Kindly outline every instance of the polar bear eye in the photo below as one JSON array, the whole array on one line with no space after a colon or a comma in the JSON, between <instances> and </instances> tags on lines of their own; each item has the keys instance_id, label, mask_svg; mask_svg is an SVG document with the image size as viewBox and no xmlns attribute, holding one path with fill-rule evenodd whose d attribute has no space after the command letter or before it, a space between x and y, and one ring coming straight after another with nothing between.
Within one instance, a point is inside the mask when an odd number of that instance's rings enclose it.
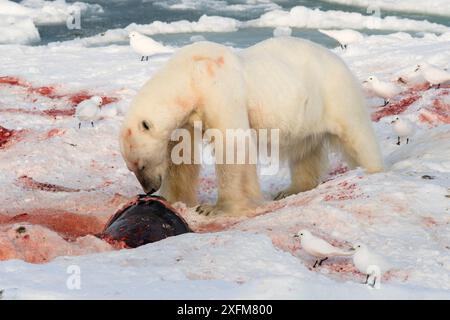
<instances>
[{"instance_id":1,"label":"polar bear eye","mask_svg":"<svg viewBox=\"0 0 450 320\"><path fill-rule=\"evenodd\" d=\"M146 129L146 131L150 130L151 125L146 121L145 120L141 122L141 124L145 131Z\"/></svg>"}]
</instances>

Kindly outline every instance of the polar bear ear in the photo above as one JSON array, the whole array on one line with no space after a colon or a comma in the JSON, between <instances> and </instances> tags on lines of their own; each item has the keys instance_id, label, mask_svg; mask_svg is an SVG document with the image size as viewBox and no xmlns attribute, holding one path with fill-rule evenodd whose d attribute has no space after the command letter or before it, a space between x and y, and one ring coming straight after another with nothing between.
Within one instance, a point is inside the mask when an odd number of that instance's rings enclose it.
<instances>
[{"instance_id":1,"label":"polar bear ear","mask_svg":"<svg viewBox=\"0 0 450 320\"><path fill-rule=\"evenodd\" d=\"M152 126L151 122L147 121L148 120L144 120L140 122L140 127L142 131L149 131L152 127Z\"/></svg>"}]
</instances>

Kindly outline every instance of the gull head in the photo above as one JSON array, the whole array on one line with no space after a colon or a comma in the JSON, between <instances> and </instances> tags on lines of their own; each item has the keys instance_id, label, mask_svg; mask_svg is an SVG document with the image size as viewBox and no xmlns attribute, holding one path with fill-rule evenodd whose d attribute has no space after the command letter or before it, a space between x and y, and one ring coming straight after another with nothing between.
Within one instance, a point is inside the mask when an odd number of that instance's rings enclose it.
<instances>
[{"instance_id":1,"label":"gull head","mask_svg":"<svg viewBox=\"0 0 450 320\"><path fill-rule=\"evenodd\" d=\"M359 243L355 243L352 249L356 251L356 252L360 251L368 249L367 248L367 246L365 244L361 243L357 242Z\"/></svg>"},{"instance_id":2,"label":"gull head","mask_svg":"<svg viewBox=\"0 0 450 320\"><path fill-rule=\"evenodd\" d=\"M94 102L97 106L101 106L103 102L103 99L99 96L94 96L89 99Z\"/></svg>"},{"instance_id":3,"label":"gull head","mask_svg":"<svg viewBox=\"0 0 450 320\"><path fill-rule=\"evenodd\" d=\"M398 118L397 116L395 119L391 121L391 124L393 124L400 120L399 116Z\"/></svg>"},{"instance_id":4,"label":"gull head","mask_svg":"<svg viewBox=\"0 0 450 320\"><path fill-rule=\"evenodd\" d=\"M140 33L136 31L131 31L129 34L129 38L132 39L134 38L135 39L139 37L140 35Z\"/></svg>"},{"instance_id":5,"label":"gull head","mask_svg":"<svg viewBox=\"0 0 450 320\"><path fill-rule=\"evenodd\" d=\"M430 66L427 62L421 62L417 64L414 71L417 72L425 69Z\"/></svg>"},{"instance_id":6,"label":"gull head","mask_svg":"<svg viewBox=\"0 0 450 320\"><path fill-rule=\"evenodd\" d=\"M311 236L311 235L310 231L306 229L303 229L299 231L294 237L302 239L303 238Z\"/></svg>"},{"instance_id":7,"label":"gull head","mask_svg":"<svg viewBox=\"0 0 450 320\"><path fill-rule=\"evenodd\" d=\"M362 82L365 83L373 83L378 82L378 78L377 77L372 75L373 76L369 76L365 81Z\"/></svg>"}]
</instances>

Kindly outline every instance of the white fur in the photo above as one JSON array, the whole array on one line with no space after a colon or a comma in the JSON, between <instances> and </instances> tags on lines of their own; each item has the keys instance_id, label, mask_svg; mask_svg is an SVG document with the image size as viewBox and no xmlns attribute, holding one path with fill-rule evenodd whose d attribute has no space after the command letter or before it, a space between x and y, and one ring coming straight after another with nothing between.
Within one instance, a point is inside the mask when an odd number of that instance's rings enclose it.
<instances>
[{"instance_id":1,"label":"white fur","mask_svg":"<svg viewBox=\"0 0 450 320\"><path fill-rule=\"evenodd\" d=\"M236 53L224 46L208 42L199 42L180 49L173 57L152 79L147 82L135 98L124 122L121 135L121 149L128 168L134 172L146 191L161 188L161 193L170 201L183 201L189 205L195 205L197 201L195 193L199 168L195 165L174 165L170 163L170 134L174 129L182 127L190 129L194 120L202 120L204 129L215 128L223 131L228 128L280 129L280 154L290 162L292 182L288 189L280 193L279 198L314 188L320 181L326 158L325 147L328 141L337 143L351 160L372 172L382 171L383 165L379 150L358 83L340 58L328 50L309 41L287 37L267 40ZM216 205L201 205L198 211L207 215L221 212L228 214L243 214L262 202L255 165L216 165L218 183L218 200ZM147 121L151 128L147 130L143 127L142 120Z\"/></svg>"}]
</instances>

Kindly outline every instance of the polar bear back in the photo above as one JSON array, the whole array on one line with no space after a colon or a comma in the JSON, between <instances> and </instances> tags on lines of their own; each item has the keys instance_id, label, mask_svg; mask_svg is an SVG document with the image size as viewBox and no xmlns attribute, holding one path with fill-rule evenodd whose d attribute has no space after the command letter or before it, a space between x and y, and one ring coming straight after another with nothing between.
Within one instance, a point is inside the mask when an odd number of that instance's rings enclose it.
<instances>
[{"instance_id":1,"label":"polar bear back","mask_svg":"<svg viewBox=\"0 0 450 320\"><path fill-rule=\"evenodd\" d=\"M280 124L285 124L291 136L297 130L298 135L308 135L325 131L327 124L323 119L328 118L325 113L342 112L354 112L347 109L354 108L356 100L359 110L364 105L358 84L342 60L329 50L310 41L291 37L274 38L261 42L238 53L241 59L248 89L248 104L250 121L255 128L280 128Z\"/></svg>"}]
</instances>

